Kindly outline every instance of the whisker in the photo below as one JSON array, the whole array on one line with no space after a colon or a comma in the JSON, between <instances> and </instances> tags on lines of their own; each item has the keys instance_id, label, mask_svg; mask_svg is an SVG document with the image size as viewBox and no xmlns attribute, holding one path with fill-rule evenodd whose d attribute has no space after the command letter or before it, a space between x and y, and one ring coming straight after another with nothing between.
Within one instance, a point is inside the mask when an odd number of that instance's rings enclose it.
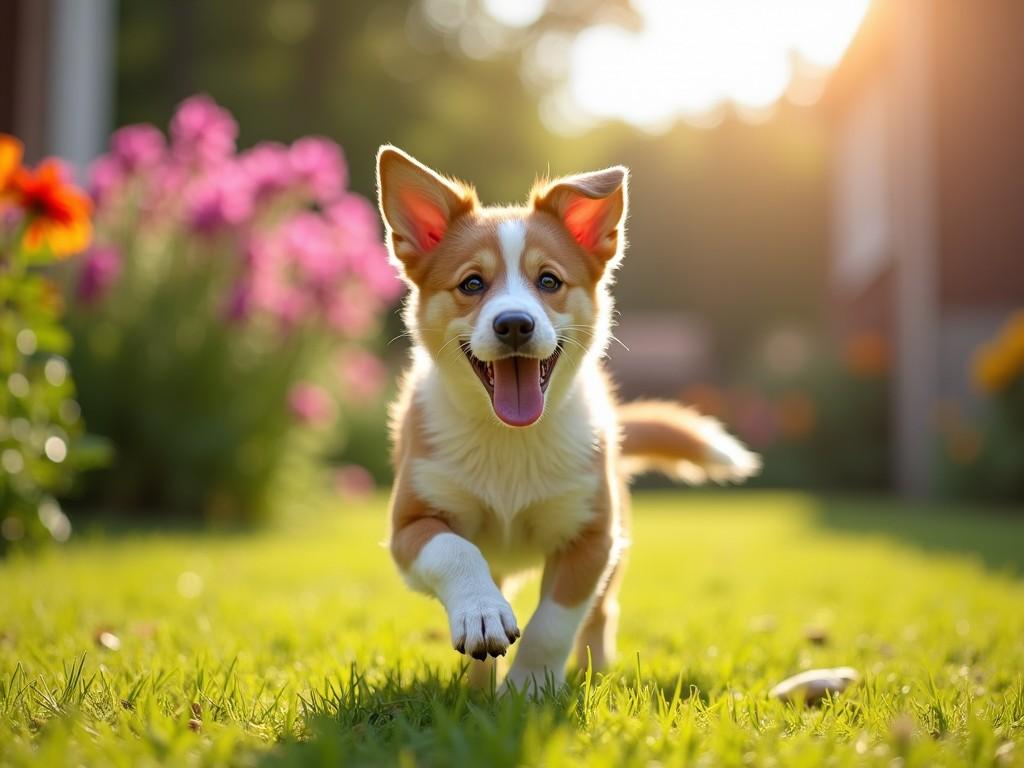
<instances>
[{"instance_id":1,"label":"whisker","mask_svg":"<svg viewBox=\"0 0 1024 768\"><path fill-rule=\"evenodd\" d=\"M457 335L448 340L438 351L438 355L442 352L454 342L459 341L463 344L466 342L465 337L459 336Z\"/></svg>"},{"instance_id":2,"label":"whisker","mask_svg":"<svg viewBox=\"0 0 1024 768\"><path fill-rule=\"evenodd\" d=\"M577 347L585 354L589 351L586 347L577 340L571 338L567 336L559 336L559 341L565 344L571 344ZM565 348L563 345L563 351Z\"/></svg>"},{"instance_id":3,"label":"whisker","mask_svg":"<svg viewBox=\"0 0 1024 768\"><path fill-rule=\"evenodd\" d=\"M562 326L562 329L569 329L583 332L592 338L596 336L596 332L592 327L584 325L571 325ZM609 330L607 333L609 340L615 342L628 352L629 348L617 337Z\"/></svg>"},{"instance_id":4,"label":"whisker","mask_svg":"<svg viewBox=\"0 0 1024 768\"><path fill-rule=\"evenodd\" d=\"M404 337L413 338L413 330L407 329L400 333L387 342L388 346L397 340ZM421 327L416 330L430 332L442 332L443 329L433 328L425 328Z\"/></svg>"}]
</instances>

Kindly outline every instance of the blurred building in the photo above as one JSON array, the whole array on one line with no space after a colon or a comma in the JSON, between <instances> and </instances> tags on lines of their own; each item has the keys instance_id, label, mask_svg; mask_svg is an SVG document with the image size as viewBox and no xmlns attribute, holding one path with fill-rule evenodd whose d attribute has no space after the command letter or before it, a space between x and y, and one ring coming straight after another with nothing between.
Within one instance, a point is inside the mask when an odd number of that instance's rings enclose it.
<instances>
[{"instance_id":1,"label":"blurred building","mask_svg":"<svg viewBox=\"0 0 1024 768\"><path fill-rule=\"evenodd\" d=\"M615 338L609 346L608 354L609 366L621 394L626 399L645 397L678 398L686 387L697 382L707 381L712 371L712 350L711 337L708 327L697 318L676 312L632 311L621 318L614 329Z\"/></svg>"},{"instance_id":2,"label":"blurred building","mask_svg":"<svg viewBox=\"0 0 1024 768\"><path fill-rule=\"evenodd\" d=\"M60 155L81 173L105 145L113 114L114 52L116 37L116 0L0 0L0 131L17 135L25 144L27 157L33 162L45 155Z\"/></svg>"},{"instance_id":3,"label":"blurred building","mask_svg":"<svg viewBox=\"0 0 1024 768\"><path fill-rule=\"evenodd\" d=\"M951 401L968 410L978 407L968 379L972 350L992 335L1011 309L1024 305L1024 103L1024 3L1014 0L969 4L946 0L876 0L848 54L829 82L824 101L831 125L832 209L832 267L836 323L842 335L877 333L889 340L892 349L894 468L902 491L921 496L934 490L938 446L935 419L938 404Z\"/></svg>"}]
</instances>

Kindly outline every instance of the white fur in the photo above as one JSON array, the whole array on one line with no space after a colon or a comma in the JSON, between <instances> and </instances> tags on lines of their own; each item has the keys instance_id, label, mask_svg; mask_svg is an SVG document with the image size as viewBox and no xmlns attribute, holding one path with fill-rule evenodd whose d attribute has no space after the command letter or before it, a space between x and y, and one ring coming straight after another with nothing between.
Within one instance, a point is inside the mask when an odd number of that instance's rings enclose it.
<instances>
[{"instance_id":1,"label":"white fur","mask_svg":"<svg viewBox=\"0 0 1024 768\"><path fill-rule=\"evenodd\" d=\"M518 219L499 221L498 232L502 258L506 267L505 281L501 289L488 296L479 314L470 339L470 345L474 353L480 360L491 361L506 356L510 350L495 335L493 325L495 318L504 311L524 311L534 319L535 327L530 341L520 349L519 353L531 357L546 358L554 353L557 343L556 332L542 304L530 286L522 270L522 259L525 247L526 223Z\"/></svg>"},{"instance_id":2,"label":"white fur","mask_svg":"<svg viewBox=\"0 0 1024 768\"><path fill-rule=\"evenodd\" d=\"M553 678L557 685L564 681L566 663L580 625L590 607L590 600L571 607L566 607L544 597L524 631L521 645L506 679L506 685L514 685L518 691L534 686L541 688L548 678Z\"/></svg>"},{"instance_id":3,"label":"white fur","mask_svg":"<svg viewBox=\"0 0 1024 768\"><path fill-rule=\"evenodd\" d=\"M525 222L521 219L506 219L498 223L498 236L503 259L507 269L507 274L510 281L521 280L521 260L525 250L526 232Z\"/></svg>"},{"instance_id":4,"label":"white fur","mask_svg":"<svg viewBox=\"0 0 1024 768\"><path fill-rule=\"evenodd\" d=\"M591 377L584 375L572 379L570 391L547 408L543 417L527 430L513 430L498 422L489 408L469 408L466 401L427 359L414 368L417 401L423 418L422 428L432 447L431 456L413 459L412 480L416 494L431 506L447 511L455 529L478 544L495 570L503 574L532 566L573 537L593 513L591 502L599 481L593 466L594 446L601 434L609 431L610 406L596 395L600 388L586 383ZM468 382L479 390L479 381Z\"/></svg>"},{"instance_id":5,"label":"white fur","mask_svg":"<svg viewBox=\"0 0 1024 768\"><path fill-rule=\"evenodd\" d=\"M489 652L503 654L518 633L518 628L513 611L493 580L487 563L476 546L464 538L452 533L443 533L435 536L424 546L408 570L408 579L413 587L434 595L442 602L448 615L453 646L471 655Z\"/></svg>"},{"instance_id":6,"label":"white fur","mask_svg":"<svg viewBox=\"0 0 1024 768\"><path fill-rule=\"evenodd\" d=\"M732 481L739 482L757 474L761 467L760 457L747 449L744 445L726 431L715 421L708 419L702 432L707 444L706 457L704 467L708 477L713 481L721 483Z\"/></svg>"}]
</instances>

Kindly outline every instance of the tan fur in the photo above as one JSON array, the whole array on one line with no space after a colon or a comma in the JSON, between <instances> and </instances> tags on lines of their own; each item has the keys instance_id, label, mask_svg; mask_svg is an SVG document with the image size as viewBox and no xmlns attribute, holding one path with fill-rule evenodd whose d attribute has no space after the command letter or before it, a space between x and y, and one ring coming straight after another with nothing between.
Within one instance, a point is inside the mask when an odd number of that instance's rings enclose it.
<instances>
[{"instance_id":1,"label":"tan fur","mask_svg":"<svg viewBox=\"0 0 1024 768\"><path fill-rule=\"evenodd\" d=\"M516 685L535 678L548 665L556 676L575 635L578 657L584 664L588 647L598 669L613 659L627 521L626 479L634 470L658 466L674 472L681 464L729 478L733 459L741 460L748 475L757 461L713 422L681 407L663 403L618 404L600 361L608 341L612 306L607 284L624 248L623 225L627 201L625 168L537 183L526 207L481 208L471 187L436 174L397 150L385 146L379 156L379 186L390 251L411 289L404 317L417 345L391 414L396 478L391 501L391 550L396 563L415 585L439 591L452 622L454 644L471 643L474 655L501 654L520 632L508 624L511 609L493 591L504 577L544 564L540 606L522 637L523 647L509 675ZM521 296L544 315L536 319L554 329L561 351L547 384L544 412L532 425L515 429L500 422L463 348L483 332L480 320L492 296ZM488 290L469 296L458 289L468 275L480 275ZM540 291L536 281L548 271L564 283L556 292ZM475 663L470 674L479 684L489 678L491 664ZM482 612L478 620L465 595L478 595ZM505 630L496 630L499 613Z\"/></svg>"},{"instance_id":2,"label":"tan fur","mask_svg":"<svg viewBox=\"0 0 1024 768\"><path fill-rule=\"evenodd\" d=\"M641 401L620 405L617 410L622 434L622 451L624 455L640 458L684 460L699 464L704 460L706 445L699 430L706 419L695 411L671 403L651 401Z\"/></svg>"}]
</instances>

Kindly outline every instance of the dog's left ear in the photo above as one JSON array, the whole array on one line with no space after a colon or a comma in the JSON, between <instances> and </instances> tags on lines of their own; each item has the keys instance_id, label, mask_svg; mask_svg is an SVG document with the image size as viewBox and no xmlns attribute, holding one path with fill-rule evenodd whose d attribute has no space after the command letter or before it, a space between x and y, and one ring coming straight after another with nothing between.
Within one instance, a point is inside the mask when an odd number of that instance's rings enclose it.
<instances>
[{"instance_id":1,"label":"dog's left ear","mask_svg":"<svg viewBox=\"0 0 1024 768\"><path fill-rule=\"evenodd\" d=\"M545 184L534 190L532 197L533 208L550 212L560 219L573 237L583 249L605 262L618 254L628 203L628 170L622 166L614 166L603 170L566 177Z\"/></svg>"}]
</instances>

